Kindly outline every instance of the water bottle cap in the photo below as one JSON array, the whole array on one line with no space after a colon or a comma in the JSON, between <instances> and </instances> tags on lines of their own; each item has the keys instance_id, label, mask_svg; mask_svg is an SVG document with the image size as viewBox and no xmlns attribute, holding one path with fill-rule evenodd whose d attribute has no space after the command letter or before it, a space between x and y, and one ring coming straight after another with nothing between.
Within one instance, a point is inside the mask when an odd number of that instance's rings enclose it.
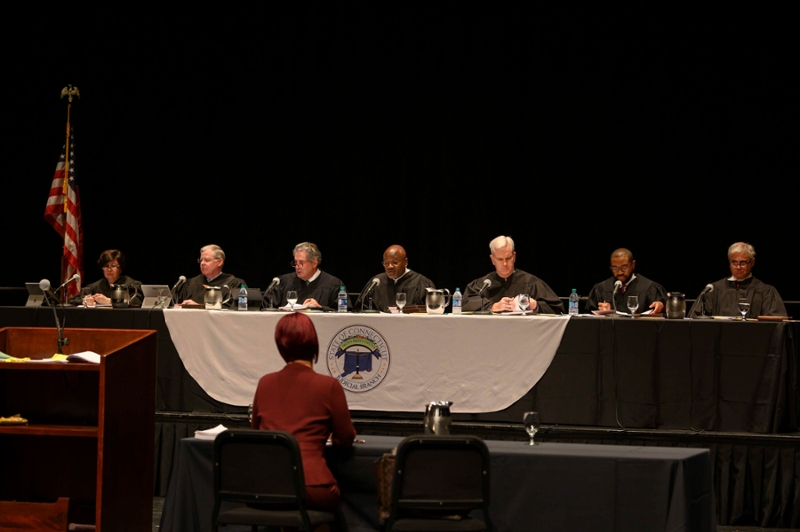
<instances>
[{"instance_id":1,"label":"water bottle cap","mask_svg":"<svg viewBox=\"0 0 800 532\"><path fill-rule=\"evenodd\" d=\"M572 292L576 292L576 288L575 290L573 287Z\"/></svg>"}]
</instances>

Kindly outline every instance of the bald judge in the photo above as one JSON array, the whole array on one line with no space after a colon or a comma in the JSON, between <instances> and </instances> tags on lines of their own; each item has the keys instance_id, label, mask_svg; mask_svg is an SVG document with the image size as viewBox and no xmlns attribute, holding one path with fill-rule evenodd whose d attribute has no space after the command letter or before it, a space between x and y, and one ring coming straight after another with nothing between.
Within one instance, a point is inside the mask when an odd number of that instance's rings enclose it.
<instances>
[{"instance_id":1,"label":"bald judge","mask_svg":"<svg viewBox=\"0 0 800 532\"><path fill-rule=\"evenodd\" d=\"M424 276L408 268L408 259L405 249L399 245L392 245L384 251L382 264L386 272L374 276L364 287L354 307L357 312L361 310L363 301L365 309L369 308L369 303L365 298L367 291L375 278L380 282L373 290L371 296L374 308L383 312L388 312L388 307L396 304L396 293L405 292L407 296L407 305L425 305L426 288L435 288L434 282Z\"/></svg>"}]
</instances>

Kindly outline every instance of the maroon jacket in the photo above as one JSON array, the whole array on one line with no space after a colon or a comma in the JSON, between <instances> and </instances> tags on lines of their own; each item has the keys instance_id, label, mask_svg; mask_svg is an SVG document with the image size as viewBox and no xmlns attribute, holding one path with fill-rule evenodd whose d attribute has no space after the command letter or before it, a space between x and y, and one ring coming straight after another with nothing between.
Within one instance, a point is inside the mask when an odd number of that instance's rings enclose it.
<instances>
[{"instance_id":1,"label":"maroon jacket","mask_svg":"<svg viewBox=\"0 0 800 532\"><path fill-rule=\"evenodd\" d=\"M318 374L304 365L293 363L285 366L281 371L265 375L260 379L253 402L253 429L282 430L291 433L298 441L302 456L306 486L335 485L336 481L326 464L323 452L328 436L332 435L333 444L347 449L352 446L356 432L351 420L344 392L339 382L334 378Z\"/></svg>"}]
</instances>

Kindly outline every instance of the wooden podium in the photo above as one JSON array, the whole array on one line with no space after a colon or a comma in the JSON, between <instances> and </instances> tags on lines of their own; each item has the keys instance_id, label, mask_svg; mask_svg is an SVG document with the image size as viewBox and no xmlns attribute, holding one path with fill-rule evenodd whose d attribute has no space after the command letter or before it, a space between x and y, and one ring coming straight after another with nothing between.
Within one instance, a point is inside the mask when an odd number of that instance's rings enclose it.
<instances>
[{"instance_id":1,"label":"wooden podium","mask_svg":"<svg viewBox=\"0 0 800 532\"><path fill-rule=\"evenodd\" d=\"M30 421L28 425L0 425L0 501L54 503L60 498L69 498L69 523L96 524L96 531L149 531L152 527L152 509L156 357L156 332L124 329L65 329L64 334L71 343L63 349L68 354L90 350L102 355L101 364L40 362L0 363L0 416L19 414ZM0 328L0 351L18 358L44 359L51 357L57 348L57 331L53 328ZM6 516L9 523L18 523L21 516ZM0 514L0 530L4 530L4 517Z\"/></svg>"}]
</instances>

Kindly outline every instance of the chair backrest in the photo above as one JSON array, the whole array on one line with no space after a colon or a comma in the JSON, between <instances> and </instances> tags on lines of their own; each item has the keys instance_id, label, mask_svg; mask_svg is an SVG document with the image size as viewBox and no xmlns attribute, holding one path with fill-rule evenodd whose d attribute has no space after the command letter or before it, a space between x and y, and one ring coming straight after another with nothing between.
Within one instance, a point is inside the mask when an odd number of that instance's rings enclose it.
<instances>
[{"instance_id":1,"label":"chair backrest","mask_svg":"<svg viewBox=\"0 0 800 532\"><path fill-rule=\"evenodd\" d=\"M277 508L284 507L298 509L304 508L305 486L301 455L296 439L289 432L241 429L224 431L216 437L214 447L214 479L215 515L222 500L273 505Z\"/></svg>"},{"instance_id":2,"label":"chair backrest","mask_svg":"<svg viewBox=\"0 0 800 532\"><path fill-rule=\"evenodd\" d=\"M480 438L469 436L412 436L403 440L398 447L392 487L392 521L407 516L422 516L465 515L474 509L483 509L484 516L488 521L488 510L490 486L490 461L488 448Z\"/></svg>"}]
</instances>

